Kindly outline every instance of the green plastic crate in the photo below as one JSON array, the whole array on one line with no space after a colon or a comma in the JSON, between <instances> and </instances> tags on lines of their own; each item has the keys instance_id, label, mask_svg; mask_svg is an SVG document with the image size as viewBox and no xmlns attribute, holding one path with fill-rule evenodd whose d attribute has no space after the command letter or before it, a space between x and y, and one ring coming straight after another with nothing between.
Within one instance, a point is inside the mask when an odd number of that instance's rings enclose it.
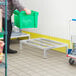
<instances>
[{"instance_id":1,"label":"green plastic crate","mask_svg":"<svg viewBox=\"0 0 76 76\"><path fill-rule=\"evenodd\" d=\"M3 38L4 35L2 34L1 33L0 38Z\"/></svg>"},{"instance_id":2,"label":"green plastic crate","mask_svg":"<svg viewBox=\"0 0 76 76\"><path fill-rule=\"evenodd\" d=\"M18 12L20 11L16 10L14 12L14 23L17 27L21 29L26 28L37 28L38 20L38 15L39 13L35 11L31 11L31 14L29 15L26 14L25 11Z\"/></svg>"},{"instance_id":3,"label":"green plastic crate","mask_svg":"<svg viewBox=\"0 0 76 76\"><path fill-rule=\"evenodd\" d=\"M3 38L5 36L2 34L0 34L0 38Z\"/></svg>"},{"instance_id":4,"label":"green plastic crate","mask_svg":"<svg viewBox=\"0 0 76 76\"><path fill-rule=\"evenodd\" d=\"M0 34L0 38L3 38L4 36L4 34ZM2 31L5 31L3 29L2 27Z\"/></svg>"}]
</instances>

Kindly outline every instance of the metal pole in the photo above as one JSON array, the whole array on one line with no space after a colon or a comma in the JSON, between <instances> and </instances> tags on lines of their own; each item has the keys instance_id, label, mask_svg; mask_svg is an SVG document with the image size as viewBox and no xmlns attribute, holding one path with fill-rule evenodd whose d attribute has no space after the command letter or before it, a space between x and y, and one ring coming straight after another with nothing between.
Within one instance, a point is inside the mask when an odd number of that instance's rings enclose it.
<instances>
[{"instance_id":1,"label":"metal pole","mask_svg":"<svg viewBox=\"0 0 76 76\"><path fill-rule=\"evenodd\" d=\"M5 76L7 76L7 0L5 0Z\"/></svg>"}]
</instances>

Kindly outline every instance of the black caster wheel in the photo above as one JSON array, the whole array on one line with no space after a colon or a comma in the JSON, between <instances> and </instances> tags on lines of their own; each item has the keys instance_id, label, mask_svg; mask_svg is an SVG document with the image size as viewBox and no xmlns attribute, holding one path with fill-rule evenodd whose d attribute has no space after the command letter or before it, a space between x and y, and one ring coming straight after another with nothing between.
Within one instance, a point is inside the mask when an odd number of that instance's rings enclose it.
<instances>
[{"instance_id":1,"label":"black caster wheel","mask_svg":"<svg viewBox=\"0 0 76 76\"><path fill-rule=\"evenodd\" d=\"M69 60L69 64L72 65L73 65L75 61L73 60L75 59L70 58Z\"/></svg>"}]
</instances>

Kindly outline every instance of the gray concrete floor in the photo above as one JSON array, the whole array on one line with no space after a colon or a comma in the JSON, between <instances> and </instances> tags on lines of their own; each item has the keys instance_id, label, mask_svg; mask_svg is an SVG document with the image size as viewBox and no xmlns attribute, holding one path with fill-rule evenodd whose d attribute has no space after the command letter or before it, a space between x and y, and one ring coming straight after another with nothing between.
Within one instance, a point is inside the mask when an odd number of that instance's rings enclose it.
<instances>
[{"instance_id":1,"label":"gray concrete floor","mask_svg":"<svg viewBox=\"0 0 76 76\"><path fill-rule=\"evenodd\" d=\"M63 53L58 52L53 50L48 50L48 58L46 59L43 58L43 50L30 46L23 44L23 48L21 51L19 47L19 42L17 40L13 40L11 43L11 48L12 48L18 51L18 53L16 54L8 54L8 76L76 76L76 64L72 66L70 65L69 65L68 60L69 59L65 57L67 56ZM4 76L4 68L0 68L0 76Z\"/></svg>"}]
</instances>

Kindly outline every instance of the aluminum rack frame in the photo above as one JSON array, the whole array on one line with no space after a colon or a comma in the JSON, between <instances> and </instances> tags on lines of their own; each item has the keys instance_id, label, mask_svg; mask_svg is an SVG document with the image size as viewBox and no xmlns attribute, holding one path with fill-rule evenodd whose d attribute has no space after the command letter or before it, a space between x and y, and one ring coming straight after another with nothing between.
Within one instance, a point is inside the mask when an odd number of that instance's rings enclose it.
<instances>
[{"instance_id":1,"label":"aluminum rack frame","mask_svg":"<svg viewBox=\"0 0 76 76\"><path fill-rule=\"evenodd\" d=\"M44 58L47 58L47 50L56 48L65 47L66 47L66 52L68 49L68 45L63 43L52 40L47 39L43 38L37 38L35 39L24 40L20 40L20 49L22 49L22 45L23 43L29 45L39 48L44 50Z\"/></svg>"}]
</instances>

